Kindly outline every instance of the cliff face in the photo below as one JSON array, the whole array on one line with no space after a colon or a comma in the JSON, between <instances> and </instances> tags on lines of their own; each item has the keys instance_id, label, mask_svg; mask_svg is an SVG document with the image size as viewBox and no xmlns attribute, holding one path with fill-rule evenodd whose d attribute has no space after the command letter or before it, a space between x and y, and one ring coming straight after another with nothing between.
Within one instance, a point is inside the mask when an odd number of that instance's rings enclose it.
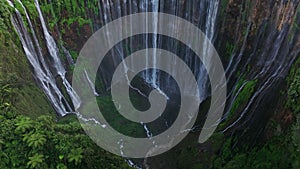
<instances>
[{"instance_id":1,"label":"cliff face","mask_svg":"<svg viewBox=\"0 0 300 169\"><path fill-rule=\"evenodd\" d=\"M7 84L7 88L12 89L11 93L13 93L15 98L13 102L14 106L19 114L25 114L32 117L46 113L47 114L53 114L53 110L47 99L41 90L36 84L31 69L31 67L25 55L22 47L18 39L19 39L12 26L10 22L10 17L11 11L5 1L0 1L0 45L0 49L1 53L0 58L0 82L2 87L1 90L1 99L9 99L2 93L6 88L2 86Z\"/></svg>"},{"instance_id":2,"label":"cliff face","mask_svg":"<svg viewBox=\"0 0 300 169\"><path fill-rule=\"evenodd\" d=\"M209 34L207 23L212 22L209 17L210 11L208 9L213 2L217 4L216 18L214 22L216 26L212 27L213 33L210 38L215 45L221 57L226 73L228 84L228 97L223 120L212 139L203 145L199 145L195 142L198 132L190 134L185 141L172 151L157 158L142 160L141 164L155 168L178 168L193 164L196 168L200 166L195 160L205 163L201 167L225 167L224 161L237 157L233 153L227 156L223 154L226 147L246 149L272 139L274 135L289 131L289 126L299 119L299 109L291 105L299 104L299 63L300 41L299 27L300 23L300 13L299 0L226 0L209 2L200 0L193 1L177 0L168 1L159 1L157 10L177 15L190 21ZM154 5L141 0L123 1L116 0L110 1L98 1L94 0L84 1L65 1L40 1L41 9L50 33L54 38L58 46L62 62L67 71L66 77L70 80L73 67L72 60L76 60L78 53L88 38L97 30L110 21L128 14L139 12L155 10ZM10 21L10 17L14 12L5 1L1 0L0 37L1 45L0 82L14 85L17 95L15 102L18 111L29 115L47 112L54 112L46 98L35 84L33 68L28 62L18 38L13 26ZM30 16L42 50L47 62L51 63L42 26L39 17L32 0L22 1ZM24 12L16 0L13 5L22 13L22 17L25 18ZM223 155L221 164L212 163L213 160L221 160L215 157ZM62 80L57 80L58 87L63 88ZM205 101L202 108L204 114L207 106ZM198 119L198 125L202 124L202 119ZM274 128L280 128L280 132L276 132ZM191 153L195 157L187 158ZM67 92L63 90L63 94L67 95ZM59 79L57 75L53 77ZM70 101L70 97L65 100Z\"/></svg>"},{"instance_id":3,"label":"cliff face","mask_svg":"<svg viewBox=\"0 0 300 169\"><path fill-rule=\"evenodd\" d=\"M227 70L227 75L228 81L231 86L231 91L236 91L240 86L236 84L240 84L246 83L241 81L257 81L254 91L247 103L240 103L236 110L236 114L231 117L230 121L236 118L240 119L241 121L234 120L224 131L231 132L235 130L243 130L249 127L254 128L252 132L257 131L264 128L267 120L273 115L276 110L284 102L278 101L280 94L279 90L284 90L285 80L289 71L291 66L299 56L299 31L298 26L300 21L299 14L299 1L238 1L230 0L221 13L219 35L219 42L220 51L225 50L224 53L229 49L232 54L232 59L223 60L228 63ZM228 113L232 112L232 108L237 101L239 94L234 92L229 94L232 98L228 100L233 106L228 108ZM227 43L231 44L233 48L223 45ZM243 118L238 118L241 114ZM236 74L240 71L240 74Z\"/></svg>"}]
</instances>

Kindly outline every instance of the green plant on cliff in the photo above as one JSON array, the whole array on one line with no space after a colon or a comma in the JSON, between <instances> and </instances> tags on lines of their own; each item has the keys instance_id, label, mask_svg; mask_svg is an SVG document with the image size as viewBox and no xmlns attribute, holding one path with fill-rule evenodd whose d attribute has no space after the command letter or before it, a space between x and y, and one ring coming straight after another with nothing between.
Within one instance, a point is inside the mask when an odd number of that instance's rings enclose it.
<instances>
[{"instance_id":1,"label":"green plant on cliff","mask_svg":"<svg viewBox=\"0 0 300 169\"><path fill-rule=\"evenodd\" d=\"M227 42L225 45L226 49L226 59L230 59L230 58L234 52L235 48L235 46Z\"/></svg>"},{"instance_id":2,"label":"green plant on cliff","mask_svg":"<svg viewBox=\"0 0 300 169\"><path fill-rule=\"evenodd\" d=\"M299 169L300 165L299 143L297 145L294 138L293 138L296 132L299 132L299 122L297 130L293 127L284 132L280 133L278 136L274 136L271 140L262 145L257 145L251 149L247 148L237 149L232 147L233 144L232 139L227 139L221 150L220 155L214 159L213 165L212 169L220 169L218 168L227 169L284 169L282 168L291 169Z\"/></svg>"},{"instance_id":3,"label":"green plant on cliff","mask_svg":"<svg viewBox=\"0 0 300 169\"><path fill-rule=\"evenodd\" d=\"M78 23L79 27L81 27L85 24L91 24L90 20L87 16L87 10L91 9L96 15L98 12L98 1L87 1L67 0L64 0L60 1L55 1L49 2L45 1L40 4L42 10L45 14L49 14L51 16L49 19L49 23L51 30L57 23L61 27L63 27L66 22L69 30L70 29L70 25L74 23Z\"/></svg>"},{"instance_id":4,"label":"green plant on cliff","mask_svg":"<svg viewBox=\"0 0 300 169\"><path fill-rule=\"evenodd\" d=\"M238 94L237 95L233 103L227 118L229 119L238 111L240 107L245 105L248 102L255 90L255 87L257 83L257 80L247 81L245 81L242 79L238 82L236 91L234 93Z\"/></svg>"},{"instance_id":5,"label":"green plant on cliff","mask_svg":"<svg viewBox=\"0 0 300 169\"><path fill-rule=\"evenodd\" d=\"M8 32L7 32L9 21L8 23L10 16L10 10L12 10L9 6L4 0L0 0L0 33L3 34L8 34Z\"/></svg>"},{"instance_id":6,"label":"green plant on cliff","mask_svg":"<svg viewBox=\"0 0 300 169\"><path fill-rule=\"evenodd\" d=\"M299 113L300 101L300 70L299 66L300 62L300 59L298 59L292 68L288 77L287 84L288 84L287 91L287 96L286 109L292 111L294 117L292 122L286 129L278 131L274 136L262 144L262 143L250 148L246 146L241 148L232 148L234 143L232 138L227 139L220 150L220 154L214 160L212 168L217 169L221 168L226 169L241 169L239 168L248 169L296 169L300 168L300 133L300 117ZM252 90L251 87L254 83L253 81L251 86L250 83L248 89ZM271 124L274 126L278 126L280 124ZM237 86L242 86L242 82Z\"/></svg>"},{"instance_id":7,"label":"green plant on cliff","mask_svg":"<svg viewBox=\"0 0 300 169\"><path fill-rule=\"evenodd\" d=\"M290 75L288 79L289 87L288 92L288 96L287 107L291 109L294 113L294 114L298 114L300 111L300 69L299 67L300 63L300 59L298 59L293 67L292 67Z\"/></svg>"},{"instance_id":8,"label":"green plant on cliff","mask_svg":"<svg viewBox=\"0 0 300 169\"><path fill-rule=\"evenodd\" d=\"M22 0L22 2L26 8L28 12L29 12L31 17L33 18L37 18L38 16L38 12L35 5L34 0Z\"/></svg>"}]
</instances>

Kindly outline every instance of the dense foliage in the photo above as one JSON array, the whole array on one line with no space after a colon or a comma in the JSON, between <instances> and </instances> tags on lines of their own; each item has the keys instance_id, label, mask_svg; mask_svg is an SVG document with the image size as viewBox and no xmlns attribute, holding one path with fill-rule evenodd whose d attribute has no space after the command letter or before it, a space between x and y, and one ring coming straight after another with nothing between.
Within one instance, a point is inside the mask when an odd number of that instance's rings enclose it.
<instances>
[{"instance_id":1,"label":"dense foliage","mask_svg":"<svg viewBox=\"0 0 300 169\"><path fill-rule=\"evenodd\" d=\"M246 145L242 148L234 148L234 138L227 139L223 145L219 154L214 160L212 168L237 169L243 168L244 169L290 169L296 169L300 168L300 70L299 66L300 62L300 59L298 59L292 68L288 80L288 91L286 95L287 99L285 110L285 112L291 112L289 113L284 113L283 119L278 119L285 122L290 122L289 126L284 126L277 121L272 121L272 138L264 144L251 147Z\"/></svg>"},{"instance_id":2,"label":"dense foliage","mask_svg":"<svg viewBox=\"0 0 300 169\"><path fill-rule=\"evenodd\" d=\"M52 116L46 115L40 116L34 119L24 115L16 114L13 101L15 94L14 85L6 81L0 81L0 93L1 97L0 102L0 169L21 168L53 168L57 169L76 168L129 168L124 159L113 155L101 149L89 139L82 130L79 122L71 117L67 117L59 121L58 121Z\"/></svg>"}]
</instances>

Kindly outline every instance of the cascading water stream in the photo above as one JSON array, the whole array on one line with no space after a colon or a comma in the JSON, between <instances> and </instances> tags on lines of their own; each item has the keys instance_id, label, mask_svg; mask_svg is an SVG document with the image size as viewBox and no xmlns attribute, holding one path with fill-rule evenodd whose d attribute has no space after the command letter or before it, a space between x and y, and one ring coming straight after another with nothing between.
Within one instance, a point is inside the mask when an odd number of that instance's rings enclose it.
<instances>
[{"instance_id":1,"label":"cascading water stream","mask_svg":"<svg viewBox=\"0 0 300 169\"><path fill-rule=\"evenodd\" d=\"M255 60L254 56L256 55L257 59L256 58L257 72L251 72L250 79L256 79L260 82L256 88L250 99L247 103L245 107L241 112L236 120L235 120L222 131L225 132L233 128L237 128L242 127L252 119L252 117L260 104L262 97L267 90L272 88L281 78L285 77L287 72L294 61L297 57L298 52L290 53L290 43L287 37L289 32L290 26L284 25L281 30L276 30L276 28L272 27L265 29L262 27L257 34L262 35L268 31L267 37L258 36L259 40L263 43L263 47L264 49L261 54L256 53L258 46L256 43L255 49L248 59L246 63L247 65L251 60ZM243 89L247 82L245 82L238 90L229 102L228 114L237 97ZM239 62L241 58L239 55ZM268 24L267 22L263 24ZM296 36L293 38L297 38ZM233 91L238 89L234 89Z\"/></svg>"},{"instance_id":2,"label":"cascading water stream","mask_svg":"<svg viewBox=\"0 0 300 169\"><path fill-rule=\"evenodd\" d=\"M75 108L76 109L80 106L80 102L81 102L79 97L76 93L72 88L72 87L66 78L66 71L61 62L59 55L59 51L55 42L53 38L49 33L46 26L41 10L39 4L37 0L35 0L35 4L37 9L42 26L44 35L46 40L47 47L50 54L51 58L53 62L52 64L55 68L56 72L61 78L63 82L63 84L66 90L72 101Z\"/></svg>"},{"instance_id":3,"label":"cascading water stream","mask_svg":"<svg viewBox=\"0 0 300 169\"><path fill-rule=\"evenodd\" d=\"M69 65L74 65L75 64L74 60L71 55L69 51L62 45L61 44L62 51L63 49L64 54L66 57Z\"/></svg>"},{"instance_id":4,"label":"cascading water stream","mask_svg":"<svg viewBox=\"0 0 300 169\"><path fill-rule=\"evenodd\" d=\"M32 66L33 70L34 70L35 78L45 93L54 108L57 112L59 114L63 116L67 114L68 111L70 111L70 106L57 86L55 79L50 71L43 58L40 46L37 39L28 14L26 8L22 4L21 1L17 1L22 5L33 36L34 40L32 40L31 36L27 30L22 17L19 11L15 8L16 13L11 19L14 26L18 34L24 50L27 57ZM9 4L14 7L12 3L9 0Z\"/></svg>"},{"instance_id":5,"label":"cascading water stream","mask_svg":"<svg viewBox=\"0 0 300 169\"><path fill-rule=\"evenodd\" d=\"M99 96L99 94L97 92L95 88L95 84L93 83L88 75L87 71L85 70L84 69L84 74L90 86L90 87L92 90L95 96Z\"/></svg>"},{"instance_id":6,"label":"cascading water stream","mask_svg":"<svg viewBox=\"0 0 300 169\"><path fill-rule=\"evenodd\" d=\"M154 50L153 63L153 68L155 69L157 62L156 54L156 50L158 46L157 41L158 36L159 35L156 34L152 35L153 40L152 38L153 43L152 46L153 47L155 51ZM151 85L155 88L159 88L159 80L156 80L160 77L157 77L158 75L156 71L152 71L151 80ZM153 14L151 19L155 21L153 25L152 25L154 32L158 32L158 16L157 14ZM152 6L152 12L158 12L159 2L158 0L151 0L150 3ZM149 36L148 34L147 36ZM146 48L148 48L147 46ZM147 24L146 25L147 27Z\"/></svg>"},{"instance_id":7,"label":"cascading water stream","mask_svg":"<svg viewBox=\"0 0 300 169\"><path fill-rule=\"evenodd\" d=\"M205 31L204 29L205 34L207 37L211 42L212 43L214 42L215 34L215 28L218 10L219 2L219 0L210 0L209 3L207 10L207 15L205 25ZM205 67L202 65L200 69L201 69L198 77L198 83L200 84L204 84L202 89L199 90L203 91L207 91L205 92L200 92L203 93L200 97L201 100L205 100L208 96L209 95L208 91L209 87L209 80L207 74L205 73L206 71ZM202 47L203 49L203 56L209 56L210 51L208 42L206 41L205 41ZM212 58L208 57L203 57L203 63L206 63L208 69L209 69L213 66L210 65L211 61L209 60Z\"/></svg>"},{"instance_id":8,"label":"cascading water stream","mask_svg":"<svg viewBox=\"0 0 300 169\"><path fill-rule=\"evenodd\" d=\"M38 84L42 89L48 98L52 105L56 111L60 116L64 116L70 113L76 113L77 117L84 121L88 122L92 122L102 127L102 128L106 128L106 124L102 124L94 118L90 118L84 117L79 113L72 110L71 106L57 85L56 80L53 75L45 61L41 51L42 50L36 37L36 34L26 9L20 1L18 1L21 5L24 10L27 21L29 23L31 35L27 30L24 22L20 12L16 9L11 1L7 0L8 4L14 8L16 12L11 19L13 25L17 32L21 42L27 58L32 66L35 78ZM61 76L63 83L74 104L77 105L81 103L77 95L73 90L69 83L65 77L65 71L63 67L59 67L61 68L59 72L63 74L56 72L54 73ZM51 42L47 42L52 52L57 52L55 47L56 45L52 37L48 33L50 41ZM58 57L57 59L56 57L58 65L62 65ZM59 56L54 53L54 57ZM36 4L38 9L39 9L38 3ZM43 31L48 32L47 30ZM32 34L33 40L31 37Z\"/></svg>"}]
</instances>

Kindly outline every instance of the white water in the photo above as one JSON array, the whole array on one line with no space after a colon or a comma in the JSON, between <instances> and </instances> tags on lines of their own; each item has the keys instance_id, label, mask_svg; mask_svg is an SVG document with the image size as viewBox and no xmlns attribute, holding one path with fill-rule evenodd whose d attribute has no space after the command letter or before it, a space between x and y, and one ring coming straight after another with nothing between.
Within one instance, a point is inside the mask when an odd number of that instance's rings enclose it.
<instances>
[{"instance_id":1,"label":"white water","mask_svg":"<svg viewBox=\"0 0 300 169\"><path fill-rule=\"evenodd\" d=\"M132 14L138 12L159 12L159 6L161 2L154 0L149 1L147 0L141 0L137 2L136 0L132 0L128 1L128 7L124 3L127 1L118 1L114 3L110 1L105 0L101 0L101 3L99 3L100 19L106 24L117 18L121 16L121 13L126 15ZM207 1L209 0L205 1L206 7L206 12L205 18L200 18L198 22L203 22L205 19L204 27L204 31L207 35L210 40L214 42L215 34L215 30L217 14L218 10L219 0ZM195 67L199 67L198 80L202 96L201 99L204 100L209 95L207 92L208 87L206 84L208 83L208 79L205 68L199 64ZM153 71L146 70L142 76L147 83L153 87L161 91L160 88L160 79L159 74ZM145 48L154 48L161 47L162 44L159 43L159 39L157 35L143 35L143 39L141 45ZM123 50L121 46L117 45L113 51L112 50L112 55L114 55L114 63L118 63L115 59L124 60L125 55ZM156 15L152 15L154 16L145 19L141 26L145 26L145 30L149 26L150 20L154 23L158 23L158 19ZM145 131L146 136L151 140L152 134L147 125L141 122L141 124ZM105 43L111 44L109 37L113 33L108 30L106 33L107 34L107 38ZM153 23L152 28L158 33L159 25ZM155 67L156 62L159 62L156 57L153 58L154 65L150 65L147 62L146 65ZM191 57L188 52L184 59L189 61L191 64ZM173 14L178 14L179 8L171 8ZM173 4L182 5L180 1L173 0L171 3ZM122 26L116 31L114 30L113 32L131 31L133 30L122 30ZM124 154L125 153L121 151L124 145L121 140L119 143L120 147L120 151ZM139 89L134 88L130 86L137 91L142 95L146 97ZM202 48L206 49L208 48L208 44L203 44ZM126 65L124 65L125 72L129 71ZM117 7L114 6L122 4L123 8ZM195 6L191 5L190 6L191 9L195 10ZM209 58L205 58L208 59L204 62L210 63ZM194 129L190 129L182 132L188 132ZM205 55L208 51L203 49ZM132 41L129 40L129 44L132 45ZM165 125L168 126L167 121L165 121ZM148 44L151 40L152 44ZM176 43L172 45L176 47ZM145 57L149 57L147 53ZM184 11L188 13L191 11ZM189 14L192 15L197 15L195 14ZM179 70L174 70L175 71L181 71ZM164 94L163 92L160 93Z\"/></svg>"},{"instance_id":2,"label":"white water","mask_svg":"<svg viewBox=\"0 0 300 169\"><path fill-rule=\"evenodd\" d=\"M258 55L259 60L257 64L262 67L258 67L258 71L253 75L252 79L259 79L261 83L258 84L258 86L245 107L238 115L237 119L235 120L228 126L222 132L226 132L234 127L242 126L248 122L253 118L249 117L246 117L246 115L250 115L256 111L259 105L260 100L262 95L275 84L284 76L284 72L286 72L294 61L298 54L289 54L285 59L279 58L283 56L280 54L279 49L281 49L281 52L286 52L288 55L288 50L283 48L284 44L284 39L287 34L287 26L280 31L281 32L276 33L275 31L270 33L266 39L266 45L268 49L263 50L263 52ZM235 100L238 95L243 88L245 84L242 85L238 91L230 101L230 106L228 110L230 112L231 107ZM270 39L275 39L271 42ZM252 58L249 58L248 63Z\"/></svg>"},{"instance_id":3,"label":"white water","mask_svg":"<svg viewBox=\"0 0 300 169\"><path fill-rule=\"evenodd\" d=\"M209 0L207 1L209 4L207 9L206 10L207 14L206 19L205 28L204 32L207 37L211 42L212 43L214 42L215 34L215 26L217 17L219 2L219 0ZM198 74L198 78L197 80L200 85L200 87L203 87L200 90L200 98L201 100L205 100L208 97L209 93L208 94L209 82L208 75L204 72L206 72L206 69L211 69L211 64L210 66L211 61L211 57L203 57L203 64L204 62L207 67L206 68L203 66L200 67L200 73ZM210 51L211 53L209 46L208 41L205 41L202 47L203 49L203 56L209 56Z\"/></svg>"},{"instance_id":4,"label":"white water","mask_svg":"<svg viewBox=\"0 0 300 169\"><path fill-rule=\"evenodd\" d=\"M65 98L56 83L56 76L60 77L63 85L72 101L75 108L79 107L80 103L80 99L76 93L72 88L66 77L66 71L61 61L60 52L54 39L50 34L48 30L42 13L38 1L35 0L35 5L38 12L41 25L46 42L47 49L49 53L50 66L46 62L43 55L33 27L30 19L25 8L24 7L25 14L31 30L33 39L31 39L30 34L26 29L21 16L18 14L16 18L13 19L13 23L20 37L25 53L33 67L38 82L57 111L62 116L72 111L72 107ZM205 32L209 39L213 40L218 6L219 2L218 0L211 1L208 1L207 15L205 19ZM120 17L122 12L119 4L125 3L127 1L119 1L114 4L107 0L101 0L104 5L103 9L98 8L102 15L105 24L113 20ZM153 0L149 1L145 0L141 0L138 4L136 1L129 1L129 5L130 11L128 12L134 13L138 11L143 12L149 11L154 12L159 12L159 0ZM157 88L161 93L167 97L159 88L160 83L159 78L159 74L154 71L150 72L146 71L144 79L155 88ZM147 49L150 45L147 40L152 37L152 48L156 48L160 46L159 40L157 35L144 35L145 37L144 44ZM157 15L153 15L152 17L145 19L144 27L147 27L150 19L154 21L152 27L157 32L159 28ZM203 67L201 66L198 81L202 84L207 83L207 78L204 70L202 71ZM119 56L122 61L125 58L122 46L117 46L113 53L118 56ZM99 95L96 91L94 85L88 76L86 76L95 95ZM148 137L153 136L146 125L147 124L141 124L145 130ZM115 19L111 13L114 5L118 5ZM73 64L73 60L64 47L61 48L67 55L68 60ZM180 5L180 1L173 0L171 3ZM158 59L154 56L154 68ZM178 14L178 10L173 10L174 14ZM107 38L112 33L108 31L107 34ZM207 48L207 44L204 44L203 48ZM129 69L125 66L125 73ZM207 90L204 86L201 91ZM22 6L23 6L21 1L17 0ZM118 28L120 32L121 33L122 29ZM50 67L53 67L52 73ZM108 39L107 43L111 43ZM8 2L13 5L9 0ZM138 89L135 89L141 93ZM202 86L206 85L199 85Z\"/></svg>"},{"instance_id":5,"label":"white water","mask_svg":"<svg viewBox=\"0 0 300 169\"><path fill-rule=\"evenodd\" d=\"M143 127L145 131L148 138L152 138L153 135L148 128L147 125L142 122L141 123L141 124Z\"/></svg>"},{"instance_id":6,"label":"white water","mask_svg":"<svg viewBox=\"0 0 300 169\"><path fill-rule=\"evenodd\" d=\"M63 116L69 113L74 113L72 107L68 102L62 92L57 85L55 76L59 75L66 90L72 101L75 108L77 108L80 104L80 99L76 93L73 90L70 84L66 78L66 71L63 66L59 54L59 50L54 40L48 31L37 0L35 3L39 16L42 25L43 31L46 41L47 48L50 55L51 67L55 67L53 73L45 60L45 57L42 53L42 51L30 18L26 9L20 0L15 3L19 3L25 12L26 20L30 29L30 34L26 27L22 17L17 9L15 9L16 13L11 19L12 23L18 34L24 50L27 57L29 61L32 66L34 72L35 78L42 89L52 104L57 113ZM13 3L8 0L10 6L14 7Z\"/></svg>"},{"instance_id":7,"label":"white water","mask_svg":"<svg viewBox=\"0 0 300 169\"><path fill-rule=\"evenodd\" d=\"M128 164L128 165L137 169L143 169L141 167L135 164L134 163L134 162L130 160L126 160L126 161Z\"/></svg>"},{"instance_id":8,"label":"white water","mask_svg":"<svg viewBox=\"0 0 300 169\"><path fill-rule=\"evenodd\" d=\"M18 1L22 6L25 12L25 15L31 31L33 39L31 38L30 34L26 28L22 17L17 9L15 9L16 13L11 20L18 34L24 50L27 57L29 61L32 66L35 76L35 78L40 86L43 90L54 108L57 112L59 114L63 116L67 114L68 110L70 110L70 106L57 86L56 81L54 77L50 71L44 60L44 56L42 54L40 46L36 37L35 31L32 26L31 21L27 12L27 11L22 4L21 1ZM9 0L9 4L13 6L13 5Z\"/></svg>"},{"instance_id":9,"label":"white water","mask_svg":"<svg viewBox=\"0 0 300 169\"><path fill-rule=\"evenodd\" d=\"M69 65L74 65L75 63L69 51L62 45L61 44L62 51L63 49L64 54L66 57Z\"/></svg>"},{"instance_id":10,"label":"white water","mask_svg":"<svg viewBox=\"0 0 300 169\"><path fill-rule=\"evenodd\" d=\"M155 68L157 63L156 52L156 48L158 47L157 42L158 35L156 34L155 34L152 36L153 40L153 45L152 45L155 51L154 50L153 65L154 70ZM154 88L159 88L159 79L158 81L159 76L156 71L152 71L151 80L151 84L152 84ZM151 19L155 21L153 25L152 25L154 32L158 32L158 15L154 13ZM159 1L157 0L151 0L150 3L152 6L152 12L158 12Z\"/></svg>"},{"instance_id":11,"label":"white water","mask_svg":"<svg viewBox=\"0 0 300 169\"><path fill-rule=\"evenodd\" d=\"M95 84L91 81L85 68L84 70L84 74L89 84L89 85L93 92L95 96L99 96L99 95L96 90L95 88Z\"/></svg>"},{"instance_id":12,"label":"white water","mask_svg":"<svg viewBox=\"0 0 300 169\"><path fill-rule=\"evenodd\" d=\"M51 58L53 62L52 64L55 68L56 70L55 74L56 72L61 78L63 82L63 84L74 105L75 109L79 108L81 102L79 97L70 84L66 78L66 71L62 64L59 54L59 50L53 38L49 33L46 26L41 10L39 4L37 0L35 0L35 4L38 11L40 20L42 25L43 31L45 37L48 50L50 54Z\"/></svg>"}]
</instances>

